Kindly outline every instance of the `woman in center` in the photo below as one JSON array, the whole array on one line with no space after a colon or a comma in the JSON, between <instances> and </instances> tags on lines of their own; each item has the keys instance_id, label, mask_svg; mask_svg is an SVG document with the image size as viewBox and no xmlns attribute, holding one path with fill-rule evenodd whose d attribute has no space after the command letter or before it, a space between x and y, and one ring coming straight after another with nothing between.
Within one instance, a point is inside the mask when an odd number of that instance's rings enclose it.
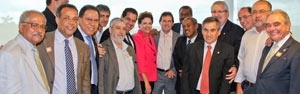
<instances>
[{"instance_id":1,"label":"woman in center","mask_svg":"<svg viewBox=\"0 0 300 94\"><path fill-rule=\"evenodd\" d=\"M152 31L153 18L152 14L149 12L146 11L141 13L140 14L138 18L138 25L139 29L137 33L134 35L133 36L136 46L136 54L138 69L140 76L141 86L143 94L151 94L152 91L154 86L154 83L157 79L156 59L156 47L153 36L150 33L151 29Z\"/></svg>"}]
</instances>

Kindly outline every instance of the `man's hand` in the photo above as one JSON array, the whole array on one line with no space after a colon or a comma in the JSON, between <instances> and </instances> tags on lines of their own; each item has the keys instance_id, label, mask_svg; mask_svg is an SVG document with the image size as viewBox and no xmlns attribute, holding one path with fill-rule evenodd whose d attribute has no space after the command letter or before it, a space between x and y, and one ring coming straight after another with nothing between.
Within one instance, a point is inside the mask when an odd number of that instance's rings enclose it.
<instances>
[{"instance_id":1,"label":"man's hand","mask_svg":"<svg viewBox=\"0 0 300 94\"><path fill-rule=\"evenodd\" d=\"M226 75L226 79L230 81L228 82L231 83L234 81L237 71L237 68L234 66L230 68L229 71L230 74L228 74Z\"/></svg>"},{"instance_id":2,"label":"man's hand","mask_svg":"<svg viewBox=\"0 0 300 94\"><path fill-rule=\"evenodd\" d=\"M243 94L242 84L241 83L237 83L236 90L236 94Z\"/></svg>"},{"instance_id":3,"label":"man's hand","mask_svg":"<svg viewBox=\"0 0 300 94\"><path fill-rule=\"evenodd\" d=\"M175 73L171 70L169 70L165 73L165 77L166 75L169 79L172 78L176 77Z\"/></svg>"},{"instance_id":4,"label":"man's hand","mask_svg":"<svg viewBox=\"0 0 300 94\"><path fill-rule=\"evenodd\" d=\"M3 45L0 45L0 51L3 47Z\"/></svg>"},{"instance_id":5,"label":"man's hand","mask_svg":"<svg viewBox=\"0 0 300 94\"><path fill-rule=\"evenodd\" d=\"M97 44L98 54L99 52L99 57L103 57L105 54L105 50L101 44Z\"/></svg>"},{"instance_id":6,"label":"man's hand","mask_svg":"<svg viewBox=\"0 0 300 94\"><path fill-rule=\"evenodd\" d=\"M158 30L156 29L152 29L150 32L151 35L157 35L158 34Z\"/></svg>"}]
</instances>

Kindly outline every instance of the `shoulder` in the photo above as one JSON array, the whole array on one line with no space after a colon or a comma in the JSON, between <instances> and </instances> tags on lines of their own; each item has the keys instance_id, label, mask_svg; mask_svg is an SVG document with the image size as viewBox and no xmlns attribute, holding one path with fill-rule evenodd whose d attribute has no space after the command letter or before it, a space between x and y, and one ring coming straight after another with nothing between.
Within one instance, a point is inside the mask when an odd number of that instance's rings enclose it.
<instances>
[{"instance_id":1,"label":"shoulder","mask_svg":"<svg viewBox=\"0 0 300 94\"><path fill-rule=\"evenodd\" d=\"M73 37L74 40L76 44L76 46L80 46L80 48L89 48L88 45L76 37Z\"/></svg>"}]
</instances>

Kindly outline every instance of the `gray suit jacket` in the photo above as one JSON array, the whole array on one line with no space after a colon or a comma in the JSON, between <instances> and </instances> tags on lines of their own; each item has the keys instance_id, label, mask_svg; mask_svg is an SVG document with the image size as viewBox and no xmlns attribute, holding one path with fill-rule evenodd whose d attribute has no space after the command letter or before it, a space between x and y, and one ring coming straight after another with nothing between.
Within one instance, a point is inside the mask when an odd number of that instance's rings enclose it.
<instances>
[{"instance_id":1,"label":"gray suit jacket","mask_svg":"<svg viewBox=\"0 0 300 94\"><path fill-rule=\"evenodd\" d=\"M26 39L19 34L16 38L8 42L0 51L0 94L48 94L51 92L46 89L39 71L37 67L34 54L33 49L26 46L25 42L30 43L27 41L23 41Z\"/></svg>"},{"instance_id":2,"label":"gray suit jacket","mask_svg":"<svg viewBox=\"0 0 300 94\"><path fill-rule=\"evenodd\" d=\"M180 34L172 30L171 32L173 33L172 40L172 50L174 50L175 45L177 41L177 38L181 36ZM164 32L160 31L158 34L153 36L155 41L156 47L157 49L158 47L160 36L160 34ZM171 58L170 68L168 68L174 70L172 71L176 73L176 70L174 64L174 60L172 55L171 53L172 60Z\"/></svg>"},{"instance_id":3,"label":"gray suit jacket","mask_svg":"<svg viewBox=\"0 0 300 94\"><path fill-rule=\"evenodd\" d=\"M103 57L100 58L99 67L99 82L98 86L99 94L116 94L116 89L119 79L119 69L117 57L112 40L109 38L103 42L102 45L105 49L106 53ZM134 80L135 86L133 90L133 94L140 94L142 93L141 90L139 78L139 75L137 71L135 51L134 50L131 46L128 46L127 51L132 58L134 62Z\"/></svg>"},{"instance_id":4,"label":"gray suit jacket","mask_svg":"<svg viewBox=\"0 0 300 94\"><path fill-rule=\"evenodd\" d=\"M262 71L262 67L266 57L271 47L266 46L263 51L258 70L256 83L255 88L256 86L256 94L299 94L300 90L299 88L300 86L300 43L295 40L291 37L290 37L277 52L271 59L265 68L263 72Z\"/></svg>"},{"instance_id":5,"label":"gray suit jacket","mask_svg":"<svg viewBox=\"0 0 300 94\"><path fill-rule=\"evenodd\" d=\"M83 42L77 38L73 37L75 42L78 55L78 59L77 82L77 86L78 94L89 94L91 93L91 89L90 72L90 54L89 47ZM48 81L50 88L51 92L52 90L54 81L55 71L55 65L54 46L55 32L48 32L45 37L43 41L39 46L38 44L38 49L40 56L41 60L43 64Z\"/></svg>"}]
</instances>

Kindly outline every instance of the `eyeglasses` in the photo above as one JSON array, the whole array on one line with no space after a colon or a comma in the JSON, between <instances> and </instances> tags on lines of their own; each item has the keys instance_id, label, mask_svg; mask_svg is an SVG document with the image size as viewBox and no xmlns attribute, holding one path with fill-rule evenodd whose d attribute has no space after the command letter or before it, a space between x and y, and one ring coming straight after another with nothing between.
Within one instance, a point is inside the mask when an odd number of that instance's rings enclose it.
<instances>
[{"instance_id":1,"label":"eyeglasses","mask_svg":"<svg viewBox=\"0 0 300 94\"><path fill-rule=\"evenodd\" d=\"M259 11L253 10L252 13L253 15L258 14L262 14L270 11L268 10L257 10Z\"/></svg>"},{"instance_id":2,"label":"eyeglasses","mask_svg":"<svg viewBox=\"0 0 300 94\"><path fill-rule=\"evenodd\" d=\"M241 21L242 19L246 19L252 15L244 15L240 17L238 17L238 21Z\"/></svg>"},{"instance_id":3,"label":"eyeglasses","mask_svg":"<svg viewBox=\"0 0 300 94\"><path fill-rule=\"evenodd\" d=\"M211 11L211 13L219 13L228 12L225 10L221 11Z\"/></svg>"},{"instance_id":4,"label":"eyeglasses","mask_svg":"<svg viewBox=\"0 0 300 94\"><path fill-rule=\"evenodd\" d=\"M38 29L36 28L41 28L46 30L47 28L47 26L45 25L40 25L37 23L25 22L21 22L23 23L30 24L31 28Z\"/></svg>"}]
</instances>

